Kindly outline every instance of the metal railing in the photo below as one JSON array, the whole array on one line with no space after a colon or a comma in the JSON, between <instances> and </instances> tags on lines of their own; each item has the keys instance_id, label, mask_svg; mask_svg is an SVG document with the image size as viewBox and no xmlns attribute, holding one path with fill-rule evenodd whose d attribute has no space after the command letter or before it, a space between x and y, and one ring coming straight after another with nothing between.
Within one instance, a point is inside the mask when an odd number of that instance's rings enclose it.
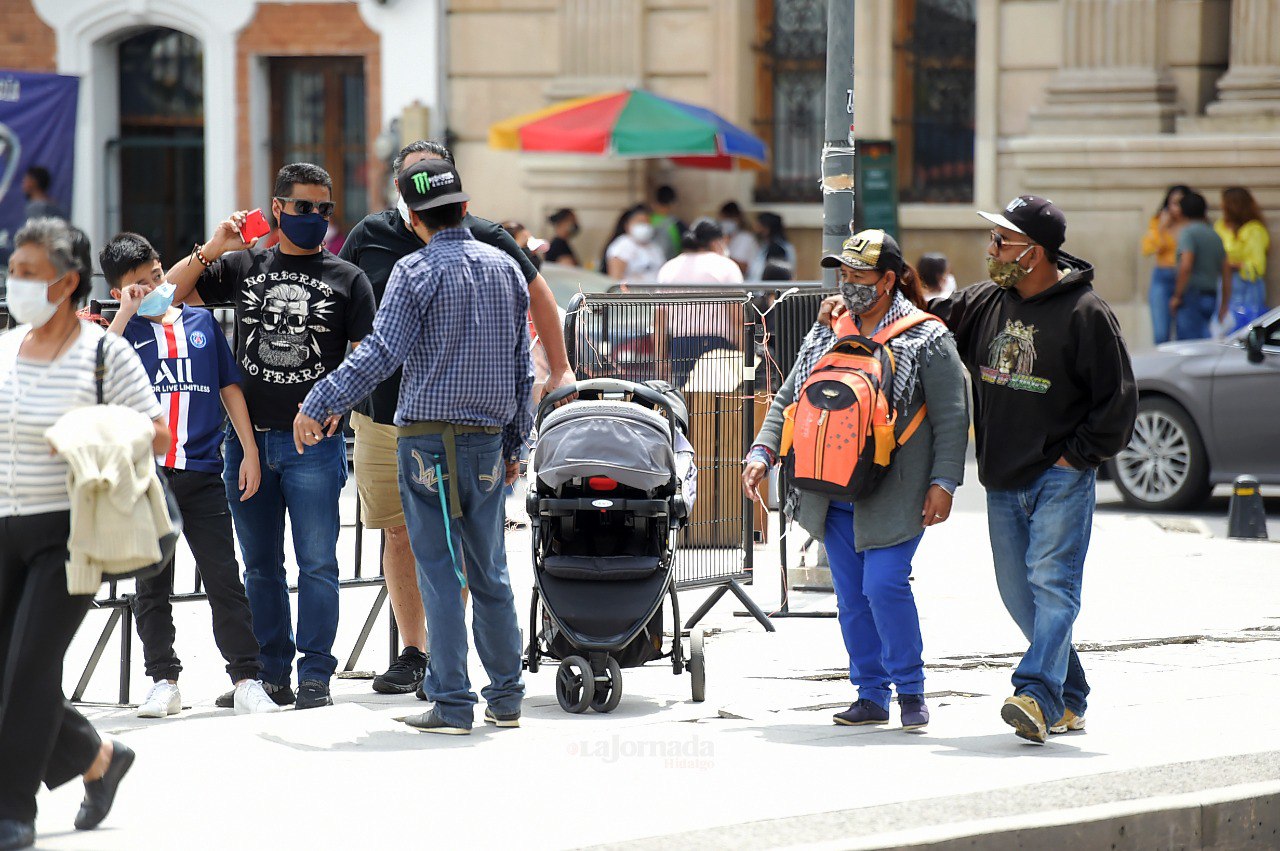
<instances>
[{"instance_id":1,"label":"metal railing","mask_svg":"<svg viewBox=\"0 0 1280 851\"><path fill-rule=\"evenodd\" d=\"M703 289L674 292L669 287L660 292L594 293L576 295L569 305L565 326L571 364L579 378L616 378L643 383L652 380L667 381L684 395L689 414L688 440L694 447L699 489L688 525L680 533L676 563L676 588L715 587L715 591L685 625L695 625L726 592L731 590L768 630L773 626L741 587L752 582L755 533L754 511L738 485L742 459L755 434L757 411L755 366L758 311L751 308L749 292L743 289Z\"/></svg>"}]
</instances>

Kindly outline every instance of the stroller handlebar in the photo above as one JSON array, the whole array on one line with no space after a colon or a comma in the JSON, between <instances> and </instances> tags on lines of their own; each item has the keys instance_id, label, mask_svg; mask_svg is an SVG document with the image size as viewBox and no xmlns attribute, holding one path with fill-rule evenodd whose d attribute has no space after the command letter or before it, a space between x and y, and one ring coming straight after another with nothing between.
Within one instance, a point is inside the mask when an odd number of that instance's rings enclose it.
<instances>
[{"instance_id":1,"label":"stroller handlebar","mask_svg":"<svg viewBox=\"0 0 1280 851\"><path fill-rule=\"evenodd\" d=\"M534 423L539 429L545 417L560 404L576 394L580 399L603 399L610 395L629 396L632 401L641 401L648 406L661 411L667 419L672 441L676 441L677 425L672 406L663 394L647 386L626 380L606 378L597 378L578 382L558 388L543 399L539 405Z\"/></svg>"}]
</instances>

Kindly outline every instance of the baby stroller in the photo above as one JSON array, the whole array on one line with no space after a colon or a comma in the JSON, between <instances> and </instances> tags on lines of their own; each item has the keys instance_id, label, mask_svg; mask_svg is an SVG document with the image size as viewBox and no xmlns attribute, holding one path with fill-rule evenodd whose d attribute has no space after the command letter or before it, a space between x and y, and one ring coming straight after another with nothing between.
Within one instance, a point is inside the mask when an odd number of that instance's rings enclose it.
<instances>
[{"instance_id":1,"label":"baby stroller","mask_svg":"<svg viewBox=\"0 0 1280 851\"><path fill-rule=\"evenodd\" d=\"M622 668L637 667L657 659L670 658L674 675L681 675L686 667L677 594L673 580L677 533L687 519L686 487L677 462L677 446L688 447L688 464L692 464L692 450L679 429L689 427L683 399L667 385L661 389L614 379L593 379L558 389L541 402L536 418L538 440L533 459L527 505L533 532L534 587L525 668L536 674L543 659L559 661L555 690L562 709L571 713L614 711L622 697ZM693 701L702 701L706 692L702 631L692 632L689 662ZM663 652L663 600L670 595L674 636L669 651ZM556 409L555 405L576 392L579 398Z\"/></svg>"}]
</instances>

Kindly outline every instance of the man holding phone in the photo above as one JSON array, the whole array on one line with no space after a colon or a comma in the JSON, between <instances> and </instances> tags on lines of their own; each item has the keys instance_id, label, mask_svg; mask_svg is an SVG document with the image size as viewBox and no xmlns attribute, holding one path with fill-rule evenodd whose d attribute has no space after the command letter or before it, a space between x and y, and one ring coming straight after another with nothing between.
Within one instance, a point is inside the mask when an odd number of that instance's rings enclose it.
<instances>
[{"instance_id":1,"label":"man holding phone","mask_svg":"<svg viewBox=\"0 0 1280 851\"><path fill-rule=\"evenodd\" d=\"M266 250L251 247L262 228L241 211L219 224L212 238L169 271L168 280L176 286L175 304L234 302L236 319L236 358L244 378L244 393L256 436L262 474L260 489L250 500L239 502L237 475L244 451L232 434L224 445L224 477L245 567L245 586L261 651L263 685L278 704L293 701L299 710L332 704L329 683L338 662L331 652L338 624L338 498L347 476L346 448L338 417L330 418L304 454L294 451L292 422L309 390L343 361L349 347L371 332L375 306L372 287L363 271L321 247L333 209L331 176L317 165L297 163L284 166L277 174L271 208L280 225L280 244ZM289 518L299 575L299 606L296 642L283 561L285 513ZM295 653L300 652L296 700L290 687Z\"/></svg>"}]
</instances>

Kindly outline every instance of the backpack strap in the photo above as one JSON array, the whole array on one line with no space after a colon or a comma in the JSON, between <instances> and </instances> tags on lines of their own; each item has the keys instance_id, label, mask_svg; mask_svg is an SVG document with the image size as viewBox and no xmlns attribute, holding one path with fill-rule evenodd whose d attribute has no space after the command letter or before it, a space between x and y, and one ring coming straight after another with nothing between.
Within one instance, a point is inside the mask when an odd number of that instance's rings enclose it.
<instances>
[{"instance_id":1,"label":"backpack strap","mask_svg":"<svg viewBox=\"0 0 1280 851\"><path fill-rule=\"evenodd\" d=\"M922 404L905 429L902 434L897 440L897 447L905 445L918 429L923 422L925 418L927 410L927 406Z\"/></svg>"},{"instance_id":2,"label":"backpack strap","mask_svg":"<svg viewBox=\"0 0 1280 851\"><path fill-rule=\"evenodd\" d=\"M104 404L104 382L106 374L105 349L107 338L105 334L100 338L96 348L94 377L96 392L96 400L99 405Z\"/></svg>"},{"instance_id":3,"label":"backpack strap","mask_svg":"<svg viewBox=\"0 0 1280 851\"><path fill-rule=\"evenodd\" d=\"M911 328L929 321L942 321L933 315L923 311L917 310L886 327L872 337L874 341L883 345Z\"/></svg>"}]
</instances>

